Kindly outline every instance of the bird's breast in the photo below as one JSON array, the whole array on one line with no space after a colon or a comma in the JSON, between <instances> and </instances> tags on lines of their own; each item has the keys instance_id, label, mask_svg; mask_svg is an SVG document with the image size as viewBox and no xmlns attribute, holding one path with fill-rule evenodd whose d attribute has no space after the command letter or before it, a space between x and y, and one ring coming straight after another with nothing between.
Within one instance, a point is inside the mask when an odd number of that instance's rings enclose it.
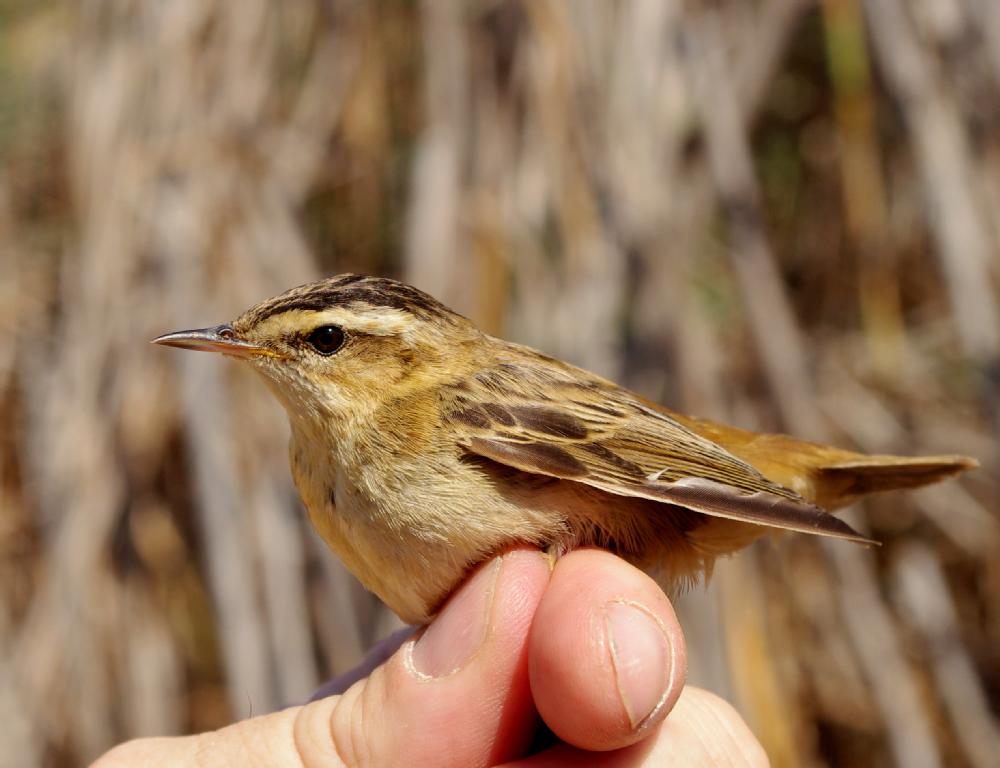
<instances>
[{"instance_id":1,"label":"bird's breast","mask_svg":"<svg viewBox=\"0 0 1000 768\"><path fill-rule=\"evenodd\" d=\"M477 556L467 548L473 538L451 535L462 512L438 482L444 471L438 466L421 473L420 465L430 460L426 453L416 462L394 457L389 461L371 445L338 445L316 450L315 446L298 444L294 434L290 452L292 475L314 528L356 577L408 623L426 622Z\"/></svg>"}]
</instances>

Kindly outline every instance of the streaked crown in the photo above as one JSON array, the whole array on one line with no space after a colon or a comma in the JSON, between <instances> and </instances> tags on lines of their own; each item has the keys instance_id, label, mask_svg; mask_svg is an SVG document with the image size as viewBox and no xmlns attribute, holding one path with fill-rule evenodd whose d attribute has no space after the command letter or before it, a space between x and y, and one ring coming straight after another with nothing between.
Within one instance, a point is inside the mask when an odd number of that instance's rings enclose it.
<instances>
[{"instance_id":1,"label":"streaked crown","mask_svg":"<svg viewBox=\"0 0 1000 768\"><path fill-rule=\"evenodd\" d=\"M234 328L243 329L258 327L273 317L295 311L314 312L339 309L368 317L376 317L380 314L400 320L403 313L415 319L454 325L468 321L429 295L409 285L387 278L350 274L344 274L296 287L265 301L250 309L234 322Z\"/></svg>"}]
</instances>

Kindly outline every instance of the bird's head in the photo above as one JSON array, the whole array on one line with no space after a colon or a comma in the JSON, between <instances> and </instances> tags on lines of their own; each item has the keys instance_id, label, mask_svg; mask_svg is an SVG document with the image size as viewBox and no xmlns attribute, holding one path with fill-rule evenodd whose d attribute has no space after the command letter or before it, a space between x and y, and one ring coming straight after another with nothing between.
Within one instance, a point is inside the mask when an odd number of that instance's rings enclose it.
<instances>
[{"instance_id":1,"label":"bird's head","mask_svg":"<svg viewBox=\"0 0 1000 768\"><path fill-rule=\"evenodd\" d=\"M364 413L390 398L401 396L417 387L430 385L454 369L455 358L481 335L472 323L419 290L390 279L345 274L295 288L248 309L230 324L172 333L153 339L154 343L188 349L217 352L251 363L265 378L292 418L337 416Z\"/></svg>"}]
</instances>

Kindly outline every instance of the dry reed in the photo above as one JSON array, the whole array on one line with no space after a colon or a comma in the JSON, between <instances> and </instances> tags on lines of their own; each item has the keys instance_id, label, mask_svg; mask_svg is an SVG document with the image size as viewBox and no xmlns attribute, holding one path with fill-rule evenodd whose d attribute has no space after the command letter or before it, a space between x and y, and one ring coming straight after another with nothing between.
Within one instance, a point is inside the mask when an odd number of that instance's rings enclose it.
<instances>
[{"instance_id":1,"label":"dry reed","mask_svg":"<svg viewBox=\"0 0 1000 768\"><path fill-rule=\"evenodd\" d=\"M960 484L872 501L852 521L886 543L878 552L795 537L764 543L721 565L711 587L678 600L691 646L691 678L731 698L763 741L776 765L990 765L996 754L1000 692L1000 442L1000 92L1000 6L989 0L725 0L358 3L351 0L117 2L0 1L0 545L0 765L75 765L127 737L205 729L305 698L325 676L348 669L395 622L321 549L301 514L286 470L284 417L255 380L215 361L154 350L144 342L163 330L222 321L259 299L318 275L354 269L406 277L495 331L612 376L680 410L877 451L971 453L985 466Z\"/></svg>"}]
</instances>

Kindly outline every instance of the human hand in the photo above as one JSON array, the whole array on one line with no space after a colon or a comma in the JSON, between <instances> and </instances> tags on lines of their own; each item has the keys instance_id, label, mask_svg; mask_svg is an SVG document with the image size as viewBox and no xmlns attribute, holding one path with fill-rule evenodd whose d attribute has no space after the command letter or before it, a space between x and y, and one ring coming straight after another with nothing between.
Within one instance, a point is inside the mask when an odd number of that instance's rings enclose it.
<instances>
[{"instance_id":1,"label":"human hand","mask_svg":"<svg viewBox=\"0 0 1000 768\"><path fill-rule=\"evenodd\" d=\"M536 768L576 765L613 766L674 765L678 766L767 765L767 757L733 708L701 689L684 688L685 652L682 634L669 602L652 580L620 559L600 550L579 550L562 557L551 572L547 560L534 551L521 548L483 565L458 591L428 628L407 638L391 658L342 693L195 736L137 740L120 746L103 756L93 768L231 764L293 768L348 765L467 766L506 765ZM540 728L539 712L557 743L528 756Z\"/></svg>"}]
</instances>

